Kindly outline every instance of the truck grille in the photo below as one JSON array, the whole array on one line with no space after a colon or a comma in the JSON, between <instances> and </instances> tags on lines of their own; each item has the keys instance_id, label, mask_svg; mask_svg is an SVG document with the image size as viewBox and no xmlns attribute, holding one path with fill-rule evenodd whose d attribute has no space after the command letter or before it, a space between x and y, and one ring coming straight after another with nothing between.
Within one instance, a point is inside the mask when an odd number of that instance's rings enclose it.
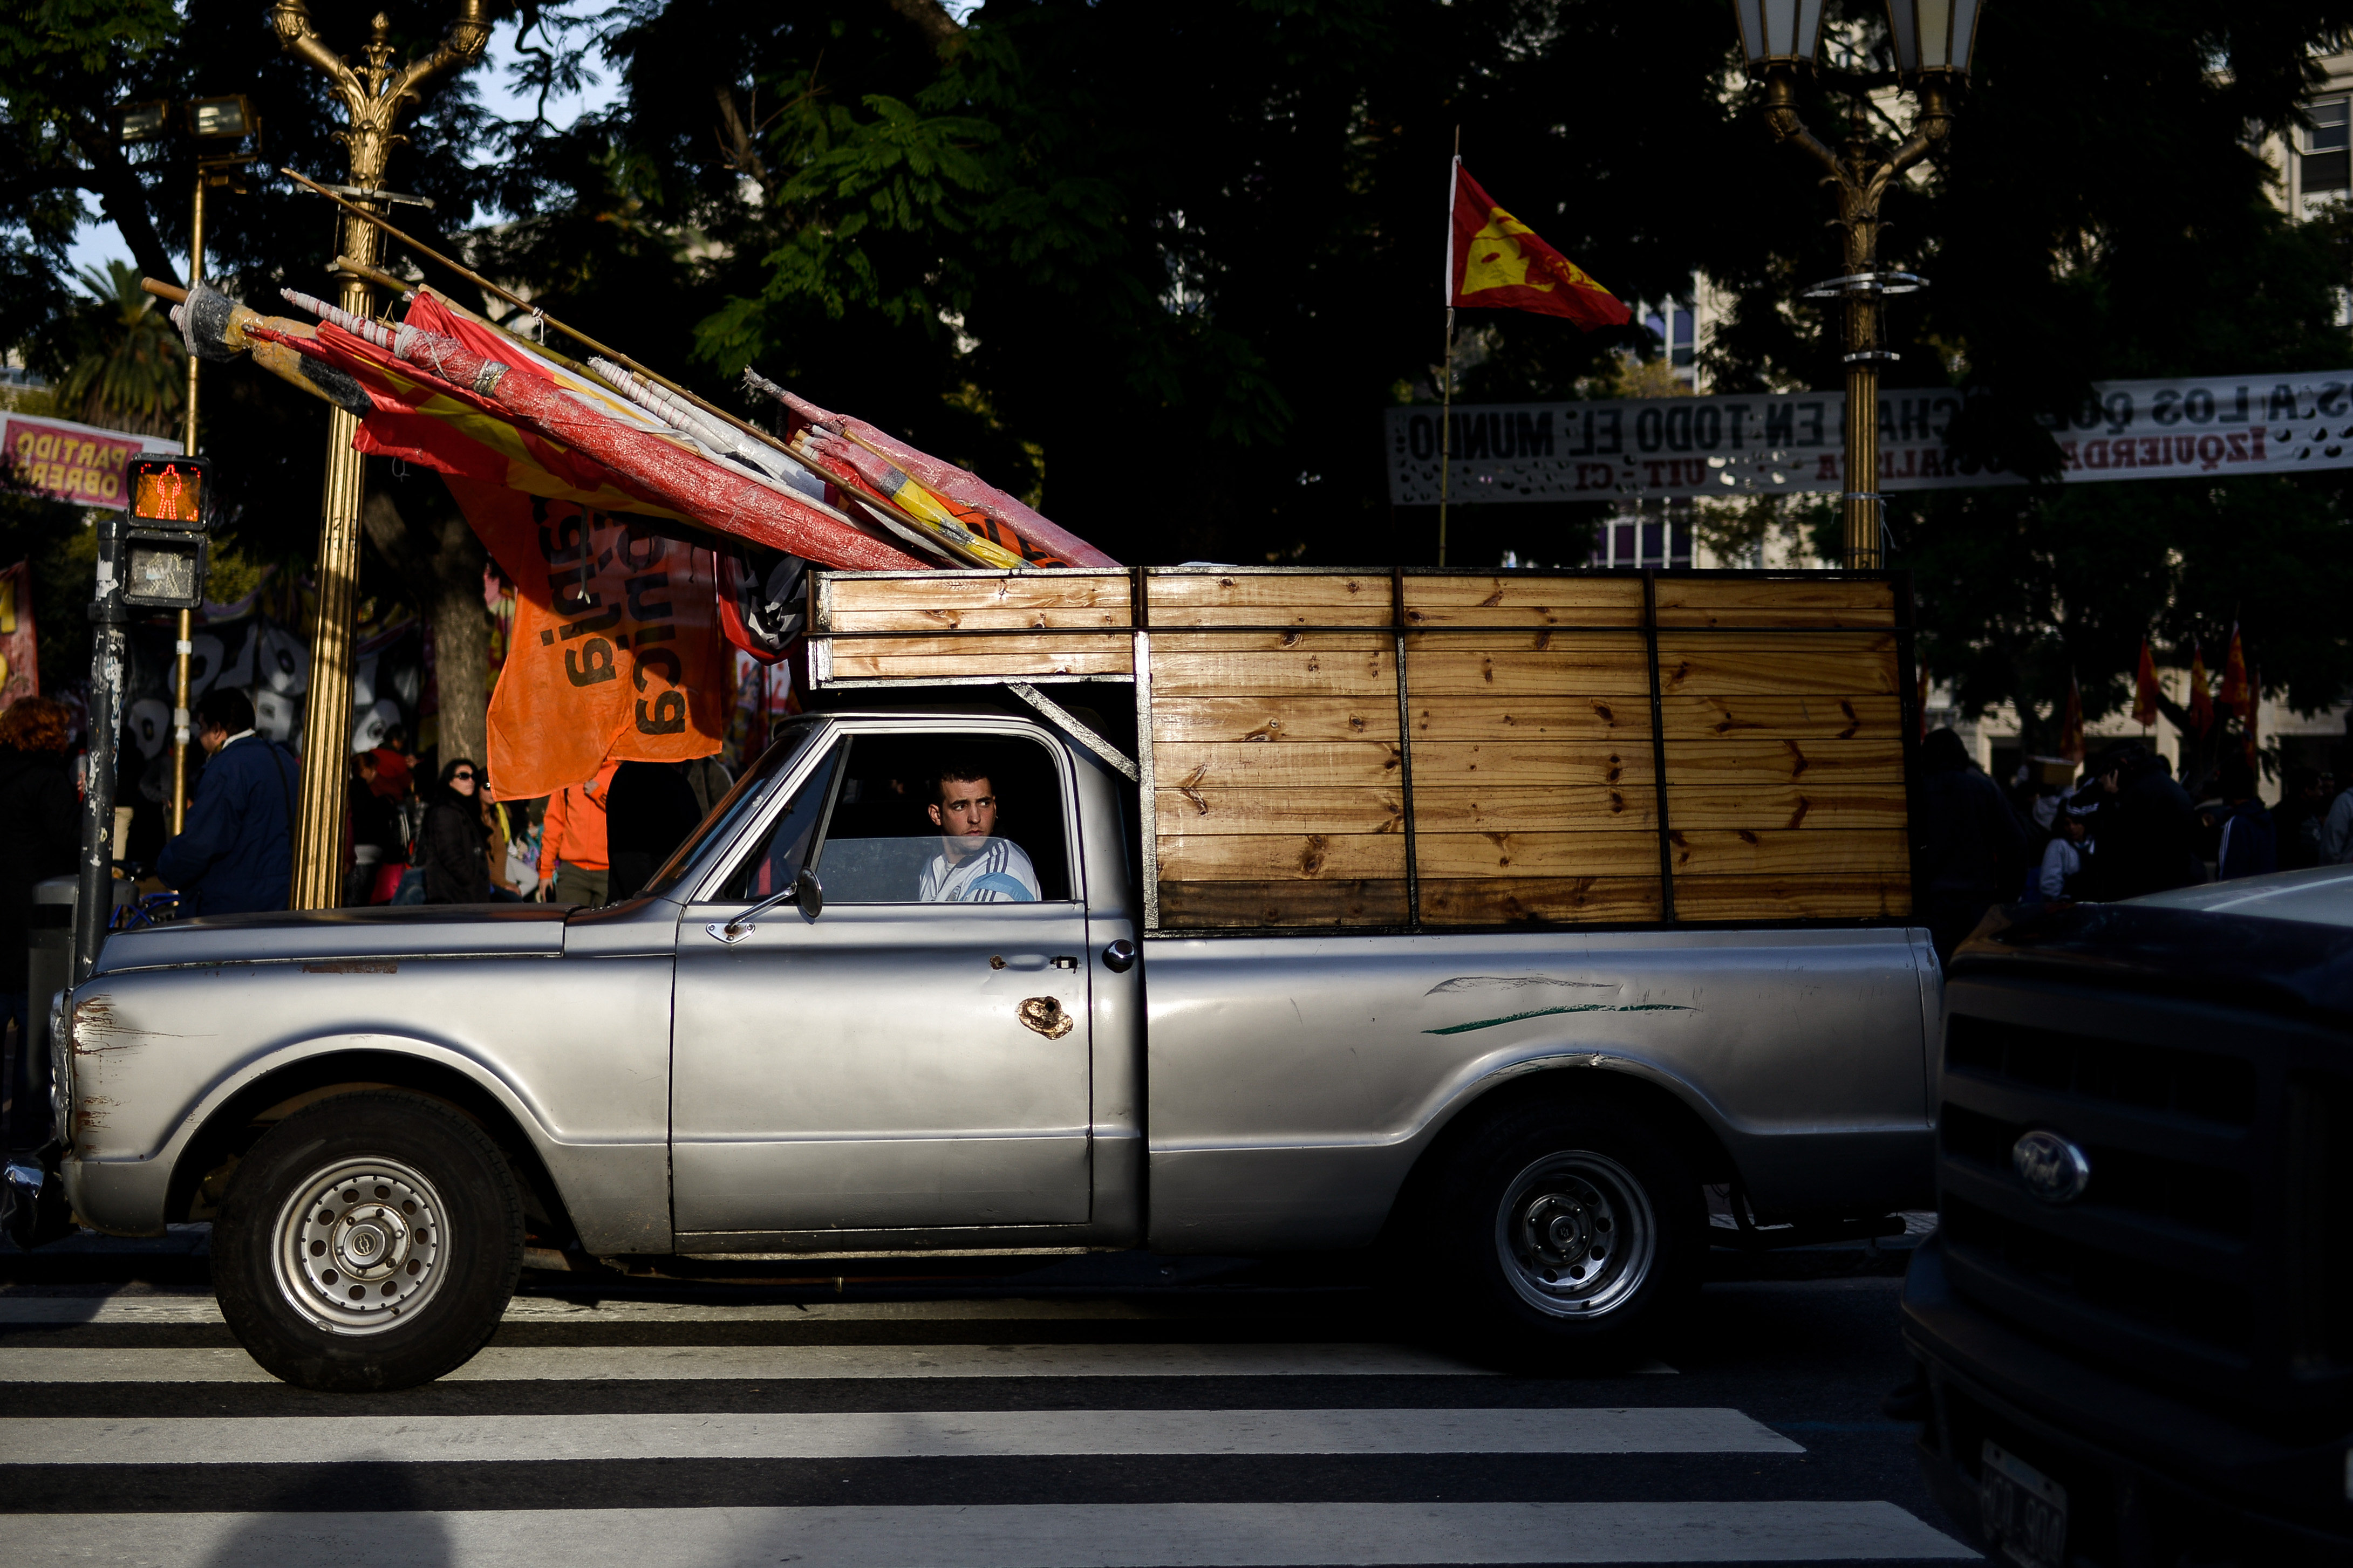
<instances>
[{"instance_id":1,"label":"truck grille","mask_svg":"<svg viewBox=\"0 0 2353 1568\"><path fill-rule=\"evenodd\" d=\"M2353 1394L2353 1085L2319 1063L2342 1060L2342 1046L2311 1031L2263 1018L2042 986L2015 987L1957 978L1951 988L1939 1131L1941 1225L1956 1288L2024 1330L2145 1375L2158 1368L2217 1399L2288 1412ZM2093 1174L2078 1198L2055 1205L2036 1197L2014 1168L2011 1152L2023 1133L2053 1131L2081 1151ZM2282 1050L2283 1034L2304 1048Z\"/></svg>"}]
</instances>

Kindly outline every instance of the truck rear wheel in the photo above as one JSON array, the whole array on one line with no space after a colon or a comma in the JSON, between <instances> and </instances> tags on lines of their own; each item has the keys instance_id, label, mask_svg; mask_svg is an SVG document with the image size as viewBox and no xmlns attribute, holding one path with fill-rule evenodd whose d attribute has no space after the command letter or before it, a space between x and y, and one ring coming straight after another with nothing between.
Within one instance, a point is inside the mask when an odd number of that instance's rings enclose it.
<instances>
[{"instance_id":1,"label":"truck rear wheel","mask_svg":"<svg viewBox=\"0 0 2353 1568\"><path fill-rule=\"evenodd\" d=\"M1516 1362L1608 1356L1645 1345L1689 1307L1701 1279L1706 1242L1706 1213L1698 1177L1676 1146L1641 1114L1614 1106L1546 1100L1511 1108L1461 1138L1433 1184L1425 1252L1434 1266L1430 1299L1455 1324Z\"/></svg>"},{"instance_id":2,"label":"truck rear wheel","mask_svg":"<svg viewBox=\"0 0 2353 1568\"><path fill-rule=\"evenodd\" d=\"M438 1101L398 1091L367 1090L332 1098L294 1112L264 1135L238 1164L214 1228L216 1290L226 1321L259 1363L282 1380L313 1390L348 1392L399 1389L432 1381L468 1361L494 1332L518 1277L524 1237L522 1194L505 1157L480 1128Z\"/></svg>"}]
</instances>

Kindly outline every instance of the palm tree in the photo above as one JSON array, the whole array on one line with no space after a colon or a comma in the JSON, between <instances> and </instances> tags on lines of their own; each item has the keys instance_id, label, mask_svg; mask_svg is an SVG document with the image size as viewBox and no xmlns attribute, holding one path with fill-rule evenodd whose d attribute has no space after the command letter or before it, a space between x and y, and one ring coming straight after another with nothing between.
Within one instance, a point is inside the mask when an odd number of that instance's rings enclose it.
<instances>
[{"instance_id":1,"label":"palm tree","mask_svg":"<svg viewBox=\"0 0 2353 1568\"><path fill-rule=\"evenodd\" d=\"M168 436L178 432L184 396L185 352L177 332L154 299L141 289L139 270L121 260L109 260L105 274L88 268L77 271L77 279L94 298L84 309L84 348L64 378L56 398L58 408L89 423L142 434Z\"/></svg>"}]
</instances>

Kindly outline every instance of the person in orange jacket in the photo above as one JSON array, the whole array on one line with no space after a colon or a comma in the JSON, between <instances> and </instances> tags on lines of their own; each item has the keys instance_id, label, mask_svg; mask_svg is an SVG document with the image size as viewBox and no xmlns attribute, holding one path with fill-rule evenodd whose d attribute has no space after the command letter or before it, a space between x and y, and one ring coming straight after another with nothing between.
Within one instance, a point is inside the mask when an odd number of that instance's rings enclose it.
<instances>
[{"instance_id":1,"label":"person in orange jacket","mask_svg":"<svg viewBox=\"0 0 2353 1568\"><path fill-rule=\"evenodd\" d=\"M607 795L618 762L607 761L591 780L568 786L549 799L543 823L539 865L542 900L599 907L607 901L609 887L607 812Z\"/></svg>"}]
</instances>

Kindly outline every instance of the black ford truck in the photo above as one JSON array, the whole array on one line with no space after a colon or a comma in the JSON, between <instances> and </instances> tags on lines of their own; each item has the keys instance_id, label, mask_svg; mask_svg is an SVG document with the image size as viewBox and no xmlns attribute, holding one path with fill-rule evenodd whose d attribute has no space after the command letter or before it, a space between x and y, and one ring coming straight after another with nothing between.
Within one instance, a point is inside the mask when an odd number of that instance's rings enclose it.
<instances>
[{"instance_id":1,"label":"black ford truck","mask_svg":"<svg viewBox=\"0 0 2353 1568\"><path fill-rule=\"evenodd\" d=\"M2219 1564L2353 1563L2353 866L2200 887L2119 904L2053 906L2008 921L1998 913L1954 956L1939 1093L1939 1232L1916 1253L1903 1292L1904 1332L1931 1393L1921 1451L1931 1484L1956 1523L1998 1559L2035 1568L2216 1568Z\"/></svg>"}]
</instances>

